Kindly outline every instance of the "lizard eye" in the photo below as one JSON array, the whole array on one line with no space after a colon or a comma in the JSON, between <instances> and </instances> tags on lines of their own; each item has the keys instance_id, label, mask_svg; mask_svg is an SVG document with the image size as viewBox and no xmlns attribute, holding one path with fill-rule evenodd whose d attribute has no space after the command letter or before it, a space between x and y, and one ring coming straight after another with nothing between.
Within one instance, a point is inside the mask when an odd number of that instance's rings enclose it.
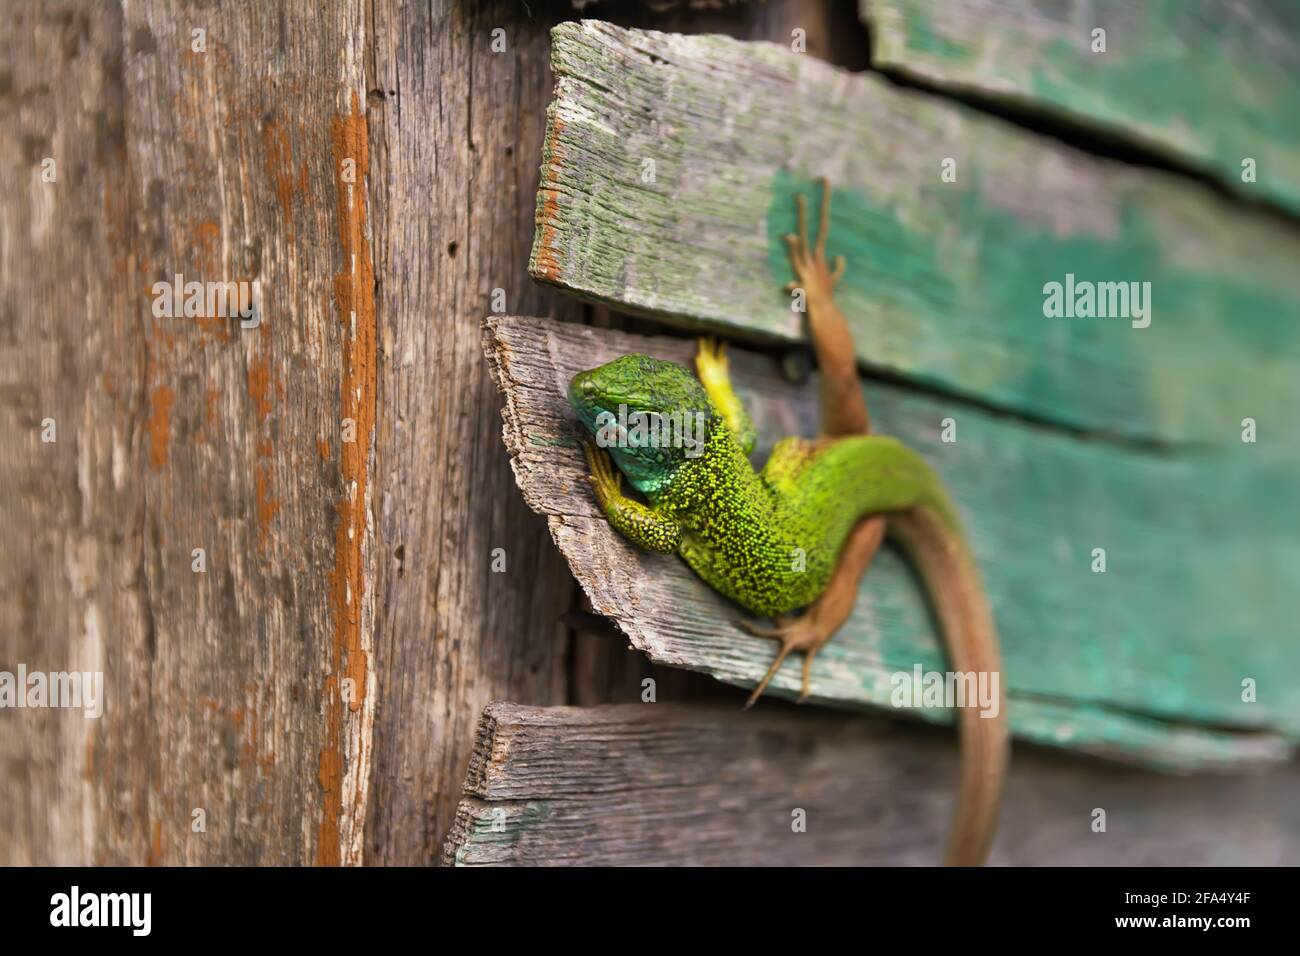
<instances>
[{"instance_id":1,"label":"lizard eye","mask_svg":"<svg viewBox=\"0 0 1300 956\"><path fill-rule=\"evenodd\" d=\"M629 423L630 427L627 434L628 446L636 448L651 448L657 444L656 440L659 416L656 412L638 410L629 417Z\"/></svg>"}]
</instances>

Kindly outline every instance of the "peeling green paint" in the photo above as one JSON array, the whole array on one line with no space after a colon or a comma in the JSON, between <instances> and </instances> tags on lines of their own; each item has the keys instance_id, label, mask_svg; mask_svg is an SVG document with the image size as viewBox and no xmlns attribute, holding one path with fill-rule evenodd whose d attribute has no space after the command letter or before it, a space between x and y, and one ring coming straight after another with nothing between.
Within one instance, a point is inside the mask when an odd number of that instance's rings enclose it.
<instances>
[{"instance_id":1,"label":"peeling green paint","mask_svg":"<svg viewBox=\"0 0 1300 956\"><path fill-rule=\"evenodd\" d=\"M1014 215L986 194L980 170L958 167L958 183L937 184L924 197L950 226L941 232L910 230L901 218L907 207L874 202L857 189L835 190L828 254L846 256L847 271L839 292L840 306L856 325L863 316L879 317L886 330L865 342L866 362L902 367L934 382L1011 403L1017 400L1067 420L1078 389L1063 387L1063 370L1056 362L1065 348L1074 361L1126 371L1122 392L1088 398L1120 413L1122 404L1150 410L1160 431L1187 432L1198 422L1221 419L1220 442L1235 441L1240 408L1262 404L1255 396L1259 381L1289 376L1300 382L1300 283L1266 284L1174 262L1162 239L1168 230L1138 198L1121 198L1113 212L1113 234L1054 231ZM1071 318L1044 316L1045 283L1064 282L1069 274L1080 282L1150 282L1151 325L1140 329L1122 317ZM795 195L818 196L815 181L781 169L774 174L766 220L768 262L774 299L788 300L780 289L792 276L782 236L795 229ZM933 376L918 364L905 330L940 327L956 355L928 357L946 364L947 375ZM962 349L977 342L991 327L1007 343L1005 350ZM1249 365L1259 366L1263 379L1241 380L1234 370ZM1188 392L1184 376L1204 376L1205 388Z\"/></svg>"},{"instance_id":2,"label":"peeling green paint","mask_svg":"<svg viewBox=\"0 0 1300 956\"><path fill-rule=\"evenodd\" d=\"M987 4L964 0L860 0L864 16L871 23L876 62L946 85L974 88L994 97L1014 99L1044 113L1068 114L1074 121L1107 130L1210 171L1231 188L1256 197L1261 193L1296 212L1300 205L1300 90L1294 79L1300 69L1300 8L1291 2L1230 4L1217 0L1066 0L1021 11L1015 4ZM1257 183L1242 182L1241 161L1245 156L1257 160ZM1093 52L1092 30L1106 30L1106 51Z\"/></svg>"},{"instance_id":3,"label":"peeling green paint","mask_svg":"<svg viewBox=\"0 0 1300 956\"><path fill-rule=\"evenodd\" d=\"M521 804L513 803L486 804L473 821L470 833L461 847L456 851L456 866L464 866L476 852L495 846L515 846L531 828L550 818L552 811L552 801L536 800ZM504 817L503 821L497 817L498 810Z\"/></svg>"}]
</instances>

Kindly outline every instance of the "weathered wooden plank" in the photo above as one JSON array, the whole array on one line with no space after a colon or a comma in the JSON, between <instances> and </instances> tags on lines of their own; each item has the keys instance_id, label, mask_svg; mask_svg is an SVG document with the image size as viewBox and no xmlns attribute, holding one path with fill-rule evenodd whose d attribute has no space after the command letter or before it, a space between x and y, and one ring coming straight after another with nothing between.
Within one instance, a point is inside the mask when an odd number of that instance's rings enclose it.
<instances>
[{"instance_id":1,"label":"weathered wooden plank","mask_svg":"<svg viewBox=\"0 0 1300 956\"><path fill-rule=\"evenodd\" d=\"M132 7L126 13L128 113L126 137L139 227L134 262L144 286L179 272L193 278L257 280L261 294L260 324L251 330L222 320L154 319L141 297L149 466L144 474L146 567L154 645L135 665L147 668L158 737L153 763L166 862L322 863L359 862L375 701L370 638L374 607L371 499L376 391L373 280L364 189L368 167L363 71L364 7L359 4L281 10L251 5L208 12L183 5ZM207 806L207 837L191 834L192 806ZM191 574L191 549L207 549L208 573ZM130 764L150 759L145 751L120 754Z\"/></svg>"},{"instance_id":2,"label":"weathered wooden plank","mask_svg":"<svg viewBox=\"0 0 1300 956\"><path fill-rule=\"evenodd\" d=\"M279 9L250 5L210 10L180 5L130 7L125 16L128 151L138 226L134 264L144 286L179 272L191 278L258 281L261 295L260 325L249 330L229 321L153 318L146 295L136 301L142 326L149 465L142 477L145 499L145 567L154 645L134 666L145 668L157 722L157 751L121 753L121 760L152 763L165 862L335 863L360 861L375 700L371 637L374 606L372 492L377 347L365 186L368 164L363 57L365 8L360 4ZM207 807L207 836L192 834L191 807ZM191 573L191 550L207 549L208 573Z\"/></svg>"},{"instance_id":3,"label":"weathered wooden plank","mask_svg":"<svg viewBox=\"0 0 1300 956\"><path fill-rule=\"evenodd\" d=\"M954 89L975 90L1112 132L1202 167L1245 196L1265 196L1294 211L1300 211L1300 93L1293 78L1300 70L1300 20L1293 5L1204 0L1134 3L1124 0L1066 0L1048 4L1013 0L860 0L861 16L870 23L875 64ZM1255 160L1255 177L1243 181L1244 159Z\"/></svg>"},{"instance_id":4,"label":"weathered wooden plank","mask_svg":"<svg viewBox=\"0 0 1300 956\"><path fill-rule=\"evenodd\" d=\"M373 5L371 128L376 171L371 177L381 349L377 523L382 549L378 563L375 665L383 702L375 729L371 812L367 821L366 860L379 865L426 865L433 862L454 814L479 712L494 696L550 704L567 700L566 630L559 620L573 599L573 584L542 523L519 499L497 436L495 408L499 400L478 350L478 322L492 309L525 309L575 319L581 306L528 280L526 265L545 107L550 89L548 23L518 3L430 4L383 2ZM505 51L493 52L494 29L504 30Z\"/></svg>"},{"instance_id":5,"label":"weathered wooden plank","mask_svg":"<svg viewBox=\"0 0 1300 956\"><path fill-rule=\"evenodd\" d=\"M369 669L369 463L372 456L375 340L365 214L366 134L361 64L364 12L361 4L224 7L53 3L12 11L4 38L3 128L29 157L3 190L6 392L15 399L22 438L13 498L4 495L4 522L17 536L0 557L5 582L18 581L18 621L5 604L5 663L54 670L80 666L104 671L104 715L96 721L54 712L26 713L16 759L0 777L0 856L11 862L295 864L356 861L365 809L373 676ZM185 281L257 281L260 324L250 329L203 307L203 316L159 316L152 285L181 274ZM58 421L58 443L40 444L38 424L47 414ZM43 183L38 164L45 155L57 160L58 180ZM356 421L356 441L345 444L343 418ZM355 190L343 173L348 159L355 161Z\"/></svg>"},{"instance_id":6,"label":"weathered wooden plank","mask_svg":"<svg viewBox=\"0 0 1300 956\"><path fill-rule=\"evenodd\" d=\"M585 708L533 708L498 702L486 708L445 861L461 865L933 865L943 845L957 772L955 746L931 730L868 719L796 712L789 708L749 714L728 706L656 704ZM1022 749L1015 754L990 863L1005 865L1274 865L1300 862L1300 810L1292 796L1300 778L1295 764L1251 777L1179 779ZM1096 809L1105 810L1105 832L1093 832ZM805 830L793 827L801 809Z\"/></svg>"},{"instance_id":7,"label":"weathered wooden plank","mask_svg":"<svg viewBox=\"0 0 1300 956\"><path fill-rule=\"evenodd\" d=\"M121 10L49 3L6 11L6 29L0 32L0 370L0 432L6 440L0 464L0 518L7 535L0 562L0 671L104 671L109 653L126 655L145 644L148 627L147 591L142 571L142 499L133 476L143 469L140 393L129 386L137 364L139 318L126 285L127 261L120 246L131 222L126 203ZM105 791L88 760L100 725L74 710L0 710L0 866L87 863L100 841L134 845L115 859L143 860L150 842L145 821L125 822L126 808L147 806L146 768L116 771L113 791ZM99 723L115 720L117 745L128 748L149 739L150 714L114 706ZM52 182L41 178L46 159L54 160ZM47 419L53 426L52 441L41 441ZM115 828L103 837L95 831L100 821ZM130 692L129 681L110 689ZM103 803L118 809L101 815Z\"/></svg>"},{"instance_id":8,"label":"weathered wooden plank","mask_svg":"<svg viewBox=\"0 0 1300 956\"><path fill-rule=\"evenodd\" d=\"M745 335L800 339L800 321L781 287L792 277L780 237L794 226L794 193L813 191L811 177L824 173L838 189L829 252L847 255L848 274L839 294L864 364L1038 418L1144 438L1226 444L1237 442L1243 416L1265 421L1293 443L1300 433L1300 285L1294 276L1300 241L1294 228L1240 208L1181 178L1097 159L942 100L892 86L875 75L852 75L775 45L632 31L586 20L553 31L556 96L551 108L531 265L533 276L618 307ZM1047 318L1043 287L1071 276L1090 282L1151 282L1150 326L1136 329L1126 318ZM956 160L956 182L941 180L944 158Z\"/></svg>"},{"instance_id":9,"label":"weathered wooden plank","mask_svg":"<svg viewBox=\"0 0 1300 956\"><path fill-rule=\"evenodd\" d=\"M1272 463L1245 444L1251 467L1229 457L1174 458L1055 433L950 400L880 384L868 390L873 419L882 432L898 435L925 455L953 491L982 570L1003 641L1012 729L1023 738L1173 769L1282 759L1300 728L1300 691L1280 676L1298 671L1300 650L1288 635L1300 609L1293 585L1300 562L1298 519L1271 506L1291 478L1289 462ZM708 589L677 558L637 551L609 528L590 497L577 426L564 394L573 373L633 351L689 363L694 344L688 339L644 337L535 319L499 318L485 324L485 350L506 397L504 437L523 496L550 524L551 532L597 612L609 617L653 660L708 672L725 681L749 687L765 672L773 650L730 624L741 612ZM923 597L900 559L886 552L873 564L853 619L816 659L811 699L832 706L891 705L891 674L944 668ZM760 428L760 458L782 434L816 434L815 387L781 383L770 357L733 353L735 379ZM799 687L799 663L789 662L772 683L777 693L792 694ZM1258 703L1242 702L1242 679L1250 677L1262 688ZM1093 573L1093 548L1106 548L1107 573ZM957 442L940 441L941 421L954 420ZM908 711L935 720L945 713Z\"/></svg>"}]
</instances>

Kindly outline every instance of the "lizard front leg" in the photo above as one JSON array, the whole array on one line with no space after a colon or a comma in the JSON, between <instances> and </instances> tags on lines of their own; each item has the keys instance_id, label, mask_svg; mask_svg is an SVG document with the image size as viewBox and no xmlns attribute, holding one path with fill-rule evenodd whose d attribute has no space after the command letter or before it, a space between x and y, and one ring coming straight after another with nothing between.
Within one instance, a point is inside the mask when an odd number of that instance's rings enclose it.
<instances>
[{"instance_id":1,"label":"lizard front leg","mask_svg":"<svg viewBox=\"0 0 1300 956\"><path fill-rule=\"evenodd\" d=\"M869 432L869 418L857 372L856 355L848 323L835 303L833 292L845 269L843 257L838 257L832 270L824 257L830 222L830 187L824 178L820 181L822 196L816 244L809 246L806 221L805 197L797 195L797 233L784 237L797 278L786 289L803 288L812 342L821 372L820 406L823 436L830 438ZM778 618L775 628L763 628L742 620L741 626L751 634L780 641L780 648L774 661L747 701L747 708L755 703L790 653L798 651L804 654L800 703L809 695L812 663L815 655L853 613L860 582L883 541L887 523L882 515L859 520L842 547L831 577L822 594L797 618Z\"/></svg>"},{"instance_id":2,"label":"lizard front leg","mask_svg":"<svg viewBox=\"0 0 1300 956\"><path fill-rule=\"evenodd\" d=\"M712 403L746 456L751 454L756 444L757 432L753 423L731 382L725 343L712 338L701 338L697 343L697 352L695 360L697 375Z\"/></svg>"},{"instance_id":3,"label":"lizard front leg","mask_svg":"<svg viewBox=\"0 0 1300 956\"><path fill-rule=\"evenodd\" d=\"M589 477L599 506L609 522L617 531L634 544L646 550L663 553L675 553L681 542L681 529L677 522L645 504L622 494L620 474L607 453L589 441L584 443L584 450L591 473Z\"/></svg>"}]
</instances>

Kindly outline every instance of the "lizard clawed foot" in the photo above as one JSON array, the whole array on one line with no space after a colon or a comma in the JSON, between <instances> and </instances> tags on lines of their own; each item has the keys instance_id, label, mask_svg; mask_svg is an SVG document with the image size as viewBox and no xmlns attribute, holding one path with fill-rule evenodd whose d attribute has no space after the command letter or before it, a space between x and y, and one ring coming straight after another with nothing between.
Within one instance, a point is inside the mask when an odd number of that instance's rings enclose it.
<instances>
[{"instance_id":1,"label":"lizard clawed foot","mask_svg":"<svg viewBox=\"0 0 1300 956\"><path fill-rule=\"evenodd\" d=\"M779 641L781 645L776 657L766 674L755 688L746 702L745 709L751 708L762 694L789 654L798 651L804 654L802 674L802 687L798 702L802 703L810 694L811 666L815 655L837 630L839 625L827 626L821 622L818 615L812 609L799 617L777 616L774 620L776 627L772 628L762 627L745 620L737 621L738 626L755 636Z\"/></svg>"},{"instance_id":2,"label":"lizard clawed foot","mask_svg":"<svg viewBox=\"0 0 1300 956\"><path fill-rule=\"evenodd\" d=\"M621 474L614 465L608 453L599 447L592 441L585 441L584 450L591 473L589 479L593 487L596 499L602 510L606 509L610 502L621 496Z\"/></svg>"},{"instance_id":3,"label":"lizard clawed foot","mask_svg":"<svg viewBox=\"0 0 1300 956\"><path fill-rule=\"evenodd\" d=\"M842 278L845 270L845 261L843 256L836 257L833 267L829 266L826 259L826 243L830 226L830 186L823 176L818 181L822 190L822 195L817 237L814 246L809 244L806 218L806 200L802 194L796 195L797 221L797 232L783 236L789 252L789 256L797 278L784 287L788 294L802 287L808 296L829 295Z\"/></svg>"}]
</instances>

